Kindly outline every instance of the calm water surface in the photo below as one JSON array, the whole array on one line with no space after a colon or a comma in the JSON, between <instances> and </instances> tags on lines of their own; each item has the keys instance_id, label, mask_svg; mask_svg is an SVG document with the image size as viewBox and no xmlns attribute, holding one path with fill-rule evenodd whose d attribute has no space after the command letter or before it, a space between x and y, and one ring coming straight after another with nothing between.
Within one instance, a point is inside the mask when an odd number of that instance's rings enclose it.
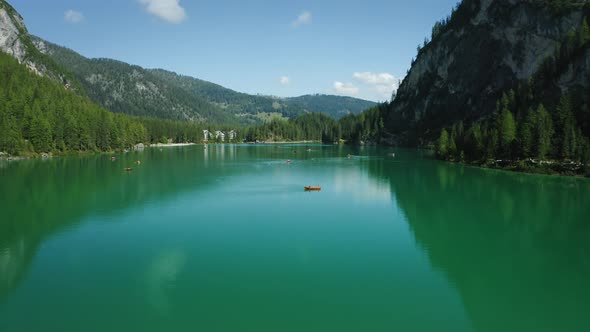
<instances>
[{"instance_id":1,"label":"calm water surface","mask_svg":"<svg viewBox=\"0 0 590 332\"><path fill-rule=\"evenodd\" d=\"M465 167L434 161L425 153L395 149L306 145L257 146L245 145L201 145L181 148L151 149L119 156L115 163L107 155L0 163L0 330L4 332L37 331L506 331L587 331L590 324L590 180L524 175ZM322 185L322 192L303 192L303 185ZM123 167L135 167L133 172L124 172Z\"/></svg>"}]
</instances>

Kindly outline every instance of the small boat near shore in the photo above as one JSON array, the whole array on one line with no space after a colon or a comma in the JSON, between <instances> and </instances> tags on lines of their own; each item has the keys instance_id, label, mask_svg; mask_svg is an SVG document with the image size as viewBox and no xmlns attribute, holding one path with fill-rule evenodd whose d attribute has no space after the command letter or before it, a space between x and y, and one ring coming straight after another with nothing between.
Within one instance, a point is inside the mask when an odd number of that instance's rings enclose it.
<instances>
[{"instance_id":1,"label":"small boat near shore","mask_svg":"<svg viewBox=\"0 0 590 332\"><path fill-rule=\"evenodd\" d=\"M321 187L319 186L304 186L304 190L307 191L321 191Z\"/></svg>"}]
</instances>

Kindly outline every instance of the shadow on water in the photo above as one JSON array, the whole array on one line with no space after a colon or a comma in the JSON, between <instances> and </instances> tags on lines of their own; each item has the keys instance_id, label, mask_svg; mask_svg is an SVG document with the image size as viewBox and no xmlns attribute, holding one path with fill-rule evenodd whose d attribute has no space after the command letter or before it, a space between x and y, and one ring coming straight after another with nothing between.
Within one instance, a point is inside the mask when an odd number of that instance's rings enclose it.
<instances>
[{"instance_id":1,"label":"shadow on water","mask_svg":"<svg viewBox=\"0 0 590 332\"><path fill-rule=\"evenodd\" d=\"M423 159L412 153L400 154L400 159L413 159L411 163L373 163L368 165L371 176L389 180L393 197L405 215L416 242L427 254L433 268L442 271L461 296L465 308L476 331L572 331L585 330L590 324L590 222L590 181L583 179L526 175L467 167Z\"/></svg>"}]
</instances>

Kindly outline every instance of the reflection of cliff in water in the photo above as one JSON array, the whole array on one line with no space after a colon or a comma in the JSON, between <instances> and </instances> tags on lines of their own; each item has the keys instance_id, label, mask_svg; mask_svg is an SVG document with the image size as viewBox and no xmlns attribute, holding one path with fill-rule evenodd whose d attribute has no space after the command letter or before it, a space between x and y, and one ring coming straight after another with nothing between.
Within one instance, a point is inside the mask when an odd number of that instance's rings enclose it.
<instances>
[{"instance_id":1,"label":"reflection of cliff in water","mask_svg":"<svg viewBox=\"0 0 590 332\"><path fill-rule=\"evenodd\" d=\"M576 331L590 326L590 203L590 182L572 178L532 176L478 169L443 163L419 161L411 164L374 164L369 171L373 176L388 177L397 202L405 214L416 241L427 253L433 267L442 270L461 295L467 312L476 331Z\"/></svg>"},{"instance_id":2,"label":"reflection of cliff in water","mask_svg":"<svg viewBox=\"0 0 590 332\"><path fill-rule=\"evenodd\" d=\"M0 169L0 300L15 287L26 273L41 243L53 234L81 222L87 217L102 217L117 214L150 201L171 199L189 190L205 190L214 185L215 177L237 171L236 169L215 167L217 163L223 162L223 158L231 157L233 148L225 147L224 156L214 149L209 154L211 159L209 168L203 162L202 150L178 149L160 151L156 149L147 149L142 153L131 153L119 156L117 162L111 162L110 156L105 155L84 157L58 158L48 161L34 160L18 162L4 163ZM134 167L135 171L128 173L123 171L123 167ZM199 174L189 181L186 174ZM142 165L136 165L132 162L139 159L143 160Z\"/></svg>"}]
</instances>

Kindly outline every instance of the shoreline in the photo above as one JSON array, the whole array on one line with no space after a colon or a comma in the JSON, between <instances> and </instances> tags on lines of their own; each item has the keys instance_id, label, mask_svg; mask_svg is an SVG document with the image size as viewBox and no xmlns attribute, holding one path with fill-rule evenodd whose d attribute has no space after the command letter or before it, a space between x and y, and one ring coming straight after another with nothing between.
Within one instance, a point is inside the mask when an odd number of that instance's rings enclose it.
<instances>
[{"instance_id":1,"label":"shoreline","mask_svg":"<svg viewBox=\"0 0 590 332\"><path fill-rule=\"evenodd\" d=\"M157 143L155 144L151 144L147 147L177 147L188 146L197 145L197 143L173 143L167 144L161 143Z\"/></svg>"},{"instance_id":2,"label":"shoreline","mask_svg":"<svg viewBox=\"0 0 590 332\"><path fill-rule=\"evenodd\" d=\"M515 173L535 175L542 175L554 177L559 177L582 178L586 179L590 178L590 173L586 173L583 169L583 163L580 169L568 169L563 167L567 165L571 165L570 163L557 161L543 161L544 163L537 165L524 167L516 162L509 163L505 165L499 165L496 163L488 163L466 162L447 160L436 158L434 159L437 160L452 164L478 168L482 169L493 170ZM552 168L552 166L553 166L559 169Z\"/></svg>"},{"instance_id":3,"label":"shoreline","mask_svg":"<svg viewBox=\"0 0 590 332\"><path fill-rule=\"evenodd\" d=\"M242 144L252 144L256 145L273 144L300 144L317 143L324 144L320 141L311 140L309 141L271 141L251 142L245 142Z\"/></svg>"}]
</instances>

